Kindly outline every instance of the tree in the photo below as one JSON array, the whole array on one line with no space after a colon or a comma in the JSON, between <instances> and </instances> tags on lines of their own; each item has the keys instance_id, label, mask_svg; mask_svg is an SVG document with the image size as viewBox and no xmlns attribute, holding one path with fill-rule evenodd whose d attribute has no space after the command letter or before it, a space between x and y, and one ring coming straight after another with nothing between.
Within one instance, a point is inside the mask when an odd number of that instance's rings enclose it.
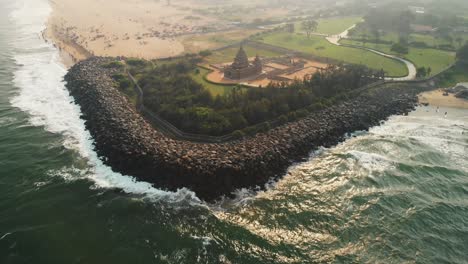
<instances>
[{"instance_id":1,"label":"tree","mask_svg":"<svg viewBox=\"0 0 468 264\"><path fill-rule=\"evenodd\" d=\"M392 51L397 53L401 55L404 54L408 54L409 50L408 47L400 43L396 43L392 45L391 50Z\"/></svg>"},{"instance_id":2,"label":"tree","mask_svg":"<svg viewBox=\"0 0 468 264\"><path fill-rule=\"evenodd\" d=\"M419 78L422 78L427 76L427 71L425 67L419 67L417 70L417 75L415 75Z\"/></svg>"},{"instance_id":3,"label":"tree","mask_svg":"<svg viewBox=\"0 0 468 264\"><path fill-rule=\"evenodd\" d=\"M468 44L465 44L464 46L460 48L457 52L457 59L464 62L468 62Z\"/></svg>"},{"instance_id":4,"label":"tree","mask_svg":"<svg viewBox=\"0 0 468 264\"><path fill-rule=\"evenodd\" d=\"M291 34L295 32L295 24L293 23L289 23L285 26L286 32L291 33Z\"/></svg>"},{"instance_id":5,"label":"tree","mask_svg":"<svg viewBox=\"0 0 468 264\"><path fill-rule=\"evenodd\" d=\"M308 38L310 38L311 34L317 29L318 25L318 23L314 20L310 19L302 22L302 27L306 32Z\"/></svg>"},{"instance_id":6,"label":"tree","mask_svg":"<svg viewBox=\"0 0 468 264\"><path fill-rule=\"evenodd\" d=\"M411 32L411 25L415 19L415 15L410 11L409 10L401 13L398 19L397 23L398 31L401 37L405 37L407 38Z\"/></svg>"},{"instance_id":7,"label":"tree","mask_svg":"<svg viewBox=\"0 0 468 264\"><path fill-rule=\"evenodd\" d=\"M364 34L361 34L363 44L364 44L365 47L366 45L368 40L368 36L367 33L362 33Z\"/></svg>"},{"instance_id":8,"label":"tree","mask_svg":"<svg viewBox=\"0 0 468 264\"><path fill-rule=\"evenodd\" d=\"M381 36L379 29L377 28L373 28L371 31L373 36L374 36L375 41L378 43L379 43L380 39L380 34Z\"/></svg>"},{"instance_id":9,"label":"tree","mask_svg":"<svg viewBox=\"0 0 468 264\"><path fill-rule=\"evenodd\" d=\"M445 36L445 39L451 44L449 45L453 45L454 41L453 37L448 34Z\"/></svg>"},{"instance_id":10,"label":"tree","mask_svg":"<svg viewBox=\"0 0 468 264\"><path fill-rule=\"evenodd\" d=\"M207 57L213 54L212 53L210 50L203 50L199 52L199 55L203 57Z\"/></svg>"},{"instance_id":11,"label":"tree","mask_svg":"<svg viewBox=\"0 0 468 264\"><path fill-rule=\"evenodd\" d=\"M459 47L462 47L464 39L461 37L457 37L456 40L457 44L458 42Z\"/></svg>"}]
</instances>

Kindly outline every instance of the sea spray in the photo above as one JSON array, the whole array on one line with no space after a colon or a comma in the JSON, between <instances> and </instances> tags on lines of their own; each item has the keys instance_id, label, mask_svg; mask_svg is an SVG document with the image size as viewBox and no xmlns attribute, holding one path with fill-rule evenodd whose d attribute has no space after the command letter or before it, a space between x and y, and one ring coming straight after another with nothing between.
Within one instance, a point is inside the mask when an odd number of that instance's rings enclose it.
<instances>
[{"instance_id":1,"label":"sea spray","mask_svg":"<svg viewBox=\"0 0 468 264\"><path fill-rule=\"evenodd\" d=\"M187 200L196 204L200 202L193 192L186 189L182 189L176 192L166 192L153 187L149 183L137 181L132 177L113 172L111 168L103 164L94 150L93 141L89 133L85 128L84 121L80 117L81 113L79 106L74 103L73 99L65 88L64 76L67 71L60 61L59 51L51 44L44 41L41 34L45 28L45 24L51 11L48 1L44 0L17 0L14 5L14 10L9 17L15 25L17 34L15 41L16 53L14 57L17 65L17 69L14 74L14 82L18 89L18 94L11 99L12 105L30 114L29 121L34 126L40 126L52 133L63 135L63 144L66 148L77 152L86 165L82 168L63 168L57 171L52 171L49 175L58 175L68 180L81 178L83 175L91 180L100 188L116 188L128 193L143 195L147 198L156 199L165 199L169 201L178 203Z\"/></svg>"}]
</instances>

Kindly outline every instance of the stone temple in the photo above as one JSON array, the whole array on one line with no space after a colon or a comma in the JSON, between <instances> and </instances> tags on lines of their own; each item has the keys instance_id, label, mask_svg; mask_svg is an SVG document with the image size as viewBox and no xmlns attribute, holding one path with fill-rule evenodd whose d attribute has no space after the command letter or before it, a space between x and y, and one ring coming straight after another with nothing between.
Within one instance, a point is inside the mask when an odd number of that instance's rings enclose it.
<instances>
[{"instance_id":1,"label":"stone temple","mask_svg":"<svg viewBox=\"0 0 468 264\"><path fill-rule=\"evenodd\" d=\"M247 55L245 51L242 46L241 46L232 64L224 69L224 77L230 79L237 80L244 79L256 76L261 74L263 70L263 66L260 57L257 55L253 62L249 62Z\"/></svg>"}]
</instances>

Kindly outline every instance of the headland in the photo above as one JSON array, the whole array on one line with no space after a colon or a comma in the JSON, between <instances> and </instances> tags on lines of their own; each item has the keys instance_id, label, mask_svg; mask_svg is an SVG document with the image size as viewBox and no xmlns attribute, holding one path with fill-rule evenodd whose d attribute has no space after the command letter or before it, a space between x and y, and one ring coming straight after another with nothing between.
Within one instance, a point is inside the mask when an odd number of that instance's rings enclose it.
<instances>
[{"instance_id":1,"label":"headland","mask_svg":"<svg viewBox=\"0 0 468 264\"><path fill-rule=\"evenodd\" d=\"M117 171L154 184L159 187L171 190L186 187L196 192L198 196L209 201L223 195L227 195L240 188L264 185L269 179L281 176L292 163L308 156L311 150L324 146L332 146L343 140L346 134L359 130L365 130L378 124L392 115L409 113L416 106L418 93L431 88L426 82L406 84L402 83L394 83L379 85L372 88L363 89L359 96L314 113L298 121L288 123L265 132L241 139L223 143L197 143L172 139L152 127L136 110L126 97L117 91L116 83L111 77L114 73L112 69L104 69L101 65L113 60L108 58L93 57L72 67L66 77L67 87L81 108L86 124L94 139L97 152L107 164Z\"/></svg>"}]
</instances>

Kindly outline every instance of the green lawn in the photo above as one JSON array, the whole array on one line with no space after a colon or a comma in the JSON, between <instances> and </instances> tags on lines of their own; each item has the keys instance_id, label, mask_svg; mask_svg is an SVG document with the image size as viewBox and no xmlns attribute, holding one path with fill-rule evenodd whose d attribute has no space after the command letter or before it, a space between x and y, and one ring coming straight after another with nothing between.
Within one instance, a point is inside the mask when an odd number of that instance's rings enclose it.
<instances>
[{"instance_id":1,"label":"green lawn","mask_svg":"<svg viewBox=\"0 0 468 264\"><path fill-rule=\"evenodd\" d=\"M318 21L318 27L316 31L317 33L326 34L337 34L341 33L353 25L361 21L363 19L360 17L346 17L342 18L338 18L324 19Z\"/></svg>"},{"instance_id":2,"label":"green lawn","mask_svg":"<svg viewBox=\"0 0 468 264\"><path fill-rule=\"evenodd\" d=\"M275 32L261 37L257 40L269 44L286 48L327 58L338 60L347 63L358 64L362 64L377 70L384 69L389 76L405 76L408 72L406 67L403 63L366 51L358 49L335 46L322 37L313 36L309 39L307 36L300 34L292 34L284 32Z\"/></svg>"},{"instance_id":3,"label":"green lawn","mask_svg":"<svg viewBox=\"0 0 468 264\"><path fill-rule=\"evenodd\" d=\"M206 60L206 61L213 64L214 63L221 63L232 62L236 55L239 49L239 47L232 47L234 48L230 48L218 51L213 52L213 54L204 59ZM248 45L244 45L244 49L249 57L253 57L257 55L257 54L262 57L277 57L285 54L262 49L259 49Z\"/></svg>"},{"instance_id":4,"label":"green lawn","mask_svg":"<svg viewBox=\"0 0 468 264\"><path fill-rule=\"evenodd\" d=\"M411 61L418 67L432 67L432 74L439 73L447 67L455 62L455 55L453 52L449 52L441 50L434 49L414 48L410 48L409 53L402 56ZM393 54L397 55L396 53L391 51L391 45L382 44L368 43L365 46L362 42L350 40L342 40L341 43L345 44L349 44L369 47L389 54Z\"/></svg>"},{"instance_id":5,"label":"green lawn","mask_svg":"<svg viewBox=\"0 0 468 264\"><path fill-rule=\"evenodd\" d=\"M318 26L316 32L316 33L332 35L341 33L353 25L361 21L362 19L361 17L357 17L351 16L353 17L328 18L330 19L320 19L316 22L318 22ZM302 31L302 28L301 23L303 22L299 22L296 24L296 28L300 31Z\"/></svg>"},{"instance_id":6,"label":"green lawn","mask_svg":"<svg viewBox=\"0 0 468 264\"><path fill-rule=\"evenodd\" d=\"M197 82L203 85L214 97L218 95L222 96L230 92L230 90L234 87L236 86L232 85L220 85L214 84L209 82L204 79L205 76L210 73L210 71L204 68L198 67L197 70L198 68L200 72L201 73L197 74L195 72L191 74L191 77Z\"/></svg>"}]
</instances>

